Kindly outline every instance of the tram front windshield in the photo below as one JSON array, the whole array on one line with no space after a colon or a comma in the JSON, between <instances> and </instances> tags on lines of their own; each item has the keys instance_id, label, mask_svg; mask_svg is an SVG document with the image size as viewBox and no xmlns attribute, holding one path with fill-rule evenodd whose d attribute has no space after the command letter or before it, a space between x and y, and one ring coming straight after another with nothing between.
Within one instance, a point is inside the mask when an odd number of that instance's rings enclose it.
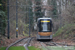
<instances>
[{"instance_id":1,"label":"tram front windshield","mask_svg":"<svg viewBox=\"0 0 75 50\"><path fill-rule=\"evenodd\" d=\"M50 22L43 22L40 24L39 31L42 32L50 32Z\"/></svg>"}]
</instances>

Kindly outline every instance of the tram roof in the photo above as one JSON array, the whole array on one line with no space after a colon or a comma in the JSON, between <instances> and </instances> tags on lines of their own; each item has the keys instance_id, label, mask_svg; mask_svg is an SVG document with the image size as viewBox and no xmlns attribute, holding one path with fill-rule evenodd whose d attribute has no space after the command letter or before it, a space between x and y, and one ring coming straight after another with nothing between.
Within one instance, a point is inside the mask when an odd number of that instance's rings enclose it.
<instances>
[{"instance_id":1,"label":"tram roof","mask_svg":"<svg viewBox=\"0 0 75 50\"><path fill-rule=\"evenodd\" d=\"M52 21L52 18L38 18L38 20L45 19L51 19Z\"/></svg>"}]
</instances>

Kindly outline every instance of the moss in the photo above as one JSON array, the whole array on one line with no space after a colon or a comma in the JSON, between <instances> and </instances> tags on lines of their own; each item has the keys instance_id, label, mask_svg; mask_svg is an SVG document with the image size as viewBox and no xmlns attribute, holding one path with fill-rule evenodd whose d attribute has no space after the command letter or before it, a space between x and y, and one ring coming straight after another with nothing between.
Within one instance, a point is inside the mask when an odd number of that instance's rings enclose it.
<instances>
[{"instance_id":1,"label":"moss","mask_svg":"<svg viewBox=\"0 0 75 50\"><path fill-rule=\"evenodd\" d=\"M22 46L13 46L8 49L10 50L27 50ZM41 50L38 48L33 47L35 46L31 46L27 48L29 48L29 50ZM5 50L7 48L5 47L1 47L0 50Z\"/></svg>"},{"instance_id":2,"label":"moss","mask_svg":"<svg viewBox=\"0 0 75 50\"><path fill-rule=\"evenodd\" d=\"M0 50L5 50L7 48L5 47L1 47Z\"/></svg>"},{"instance_id":3,"label":"moss","mask_svg":"<svg viewBox=\"0 0 75 50\"><path fill-rule=\"evenodd\" d=\"M24 50L26 49L22 46L13 46L8 49L10 50ZM0 50L5 50L7 48L5 47L1 47Z\"/></svg>"},{"instance_id":4,"label":"moss","mask_svg":"<svg viewBox=\"0 0 75 50\"><path fill-rule=\"evenodd\" d=\"M31 46L27 48L29 48L29 50L41 50L38 48L33 47L35 46Z\"/></svg>"}]
</instances>

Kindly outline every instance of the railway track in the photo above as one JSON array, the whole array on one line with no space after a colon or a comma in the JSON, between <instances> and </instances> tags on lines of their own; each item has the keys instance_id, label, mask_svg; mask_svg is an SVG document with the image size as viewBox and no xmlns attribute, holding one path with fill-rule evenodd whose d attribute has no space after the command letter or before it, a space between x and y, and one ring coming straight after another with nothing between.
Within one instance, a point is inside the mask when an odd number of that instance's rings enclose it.
<instances>
[{"instance_id":1,"label":"railway track","mask_svg":"<svg viewBox=\"0 0 75 50\"><path fill-rule=\"evenodd\" d=\"M24 40L24 39L26 39L27 41L24 41L27 42L26 45L23 46L26 48L26 50L28 50L28 46L30 42L33 38L35 38L35 37L30 37L29 38L27 37L27 38L23 38L15 42L10 45L5 49L8 50L12 46ZM28 41L28 42L27 42Z\"/></svg>"},{"instance_id":2,"label":"railway track","mask_svg":"<svg viewBox=\"0 0 75 50\"><path fill-rule=\"evenodd\" d=\"M39 42L43 48L45 48L47 50L53 50L50 48L46 46L56 46L61 47L65 49L65 47L70 46L71 46L73 45L69 45L65 43L57 43L53 41L48 41L50 42Z\"/></svg>"},{"instance_id":3,"label":"railway track","mask_svg":"<svg viewBox=\"0 0 75 50\"><path fill-rule=\"evenodd\" d=\"M52 50L48 48L44 45L43 46L43 42L40 42L42 46L43 47L47 49L48 50Z\"/></svg>"},{"instance_id":4,"label":"railway track","mask_svg":"<svg viewBox=\"0 0 75 50\"><path fill-rule=\"evenodd\" d=\"M17 41L8 46L6 49L7 50L12 46L24 40L24 42L23 46L24 46L26 50L28 50L28 47L31 41L35 42L33 41L35 41L36 44L36 41L40 43L38 44L42 44L40 45L48 50L52 50L46 46L61 46L59 47L66 46L71 46L64 43L57 43L53 41L46 42L40 41L35 40L35 37L26 37L28 38L24 38Z\"/></svg>"}]
</instances>

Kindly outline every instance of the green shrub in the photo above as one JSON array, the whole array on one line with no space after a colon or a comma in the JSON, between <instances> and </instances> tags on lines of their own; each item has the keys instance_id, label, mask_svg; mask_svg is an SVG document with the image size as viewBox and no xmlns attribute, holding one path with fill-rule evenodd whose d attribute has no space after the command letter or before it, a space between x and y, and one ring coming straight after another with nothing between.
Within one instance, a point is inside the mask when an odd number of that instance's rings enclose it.
<instances>
[{"instance_id":1,"label":"green shrub","mask_svg":"<svg viewBox=\"0 0 75 50\"><path fill-rule=\"evenodd\" d=\"M65 38L67 36L72 32L73 32L73 31L75 28L75 24L67 24L63 26L64 27L59 28L57 32L53 35L53 37L58 36L62 34L64 34Z\"/></svg>"},{"instance_id":2,"label":"green shrub","mask_svg":"<svg viewBox=\"0 0 75 50\"><path fill-rule=\"evenodd\" d=\"M4 11L0 11L0 34L5 35L5 34L6 22L7 18L6 20L6 15Z\"/></svg>"}]
</instances>

